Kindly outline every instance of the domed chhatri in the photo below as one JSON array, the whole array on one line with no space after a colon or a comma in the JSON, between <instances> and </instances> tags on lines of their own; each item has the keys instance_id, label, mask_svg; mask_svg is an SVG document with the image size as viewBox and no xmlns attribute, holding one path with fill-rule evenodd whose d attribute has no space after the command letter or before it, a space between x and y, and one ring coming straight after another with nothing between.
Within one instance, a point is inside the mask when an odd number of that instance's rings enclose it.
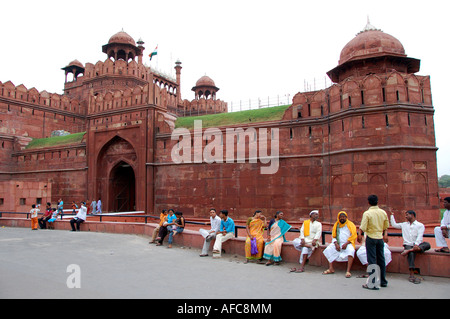
<instances>
[{"instance_id":1,"label":"domed chhatri","mask_svg":"<svg viewBox=\"0 0 450 319\"><path fill-rule=\"evenodd\" d=\"M216 94L219 89L220 88L216 87L215 82L209 77L205 75L204 75L197 81L195 86L191 90L195 92L195 97L197 100L201 98L206 98L204 99L212 98L214 101L216 98Z\"/></svg>"},{"instance_id":2,"label":"domed chhatri","mask_svg":"<svg viewBox=\"0 0 450 319\"><path fill-rule=\"evenodd\" d=\"M420 60L407 57L405 50L401 42L396 38L374 27L368 20L366 26L352 40L347 43L341 51L338 66L328 72L327 73L333 82L339 82L351 76L363 76L372 73L377 73L384 72L389 69L407 73L414 73L420 70Z\"/></svg>"},{"instance_id":3,"label":"domed chhatri","mask_svg":"<svg viewBox=\"0 0 450 319\"><path fill-rule=\"evenodd\" d=\"M108 58L112 58L115 61L121 59L127 61L134 60L137 56L141 63L144 48L142 45L145 43L139 38L139 46L137 46L135 41L129 34L122 30L111 36L107 44L102 46L102 51L108 55Z\"/></svg>"}]
</instances>

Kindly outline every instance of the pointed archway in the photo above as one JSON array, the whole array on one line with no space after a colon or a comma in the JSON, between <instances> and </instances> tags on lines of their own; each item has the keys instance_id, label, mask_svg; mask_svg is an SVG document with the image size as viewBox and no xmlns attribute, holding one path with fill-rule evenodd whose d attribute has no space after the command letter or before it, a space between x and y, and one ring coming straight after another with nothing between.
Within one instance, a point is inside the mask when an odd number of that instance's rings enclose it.
<instances>
[{"instance_id":1,"label":"pointed archway","mask_svg":"<svg viewBox=\"0 0 450 319\"><path fill-rule=\"evenodd\" d=\"M104 205L104 211L113 212L133 211L137 209L138 188L135 186L138 179L137 164L137 155L135 149L131 143L122 137L116 136L105 143L99 153L97 161L97 168L96 185L98 197L101 198Z\"/></svg>"},{"instance_id":2,"label":"pointed archway","mask_svg":"<svg viewBox=\"0 0 450 319\"><path fill-rule=\"evenodd\" d=\"M136 211L136 186L135 174L132 166L127 163L121 160L111 171L110 176L109 187L111 210L115 212Z\"/></svg>"}]
</instances>

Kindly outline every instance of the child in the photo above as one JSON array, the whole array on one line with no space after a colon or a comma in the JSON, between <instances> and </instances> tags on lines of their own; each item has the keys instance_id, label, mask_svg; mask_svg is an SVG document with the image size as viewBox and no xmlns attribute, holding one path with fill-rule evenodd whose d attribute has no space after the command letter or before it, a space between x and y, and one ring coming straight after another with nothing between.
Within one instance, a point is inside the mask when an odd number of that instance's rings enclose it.
<instances>
[{"instance_id":1,"label":"child","mask_svg":"<svg viewBox=\"0 0 450 319\"><path fill-rule=\"evenodd\" d=\"M56 221L58 214L58 213L56 209L57 208L52 208L52 212L53 211L51 219L48 220L48 223L49 229L54 229L54 224L52 224Z\"/></svg>"},{"instance_id":2,"label":"child","mask_svg":"<svg viewBox=\"0 0 450 319\"><path fill-rule=\"evenodd\" d=\"M33 230L37 230L38 228L38 214L40 211L36 206L35 204L32 204L32 209L30 210L31 218L31 229Z\"/></svg>"},{"instance_id":3,"label":"child","mask_svg":"<svg viewBox=\"0 0 450 319\"><path fill-rule=\"evenodd\" d=\"M78 207L75 202L74 200L72 203L73 214L74 213L75 214L76 213L76 209L78 209Z\"/></svg>"}]
</instances>

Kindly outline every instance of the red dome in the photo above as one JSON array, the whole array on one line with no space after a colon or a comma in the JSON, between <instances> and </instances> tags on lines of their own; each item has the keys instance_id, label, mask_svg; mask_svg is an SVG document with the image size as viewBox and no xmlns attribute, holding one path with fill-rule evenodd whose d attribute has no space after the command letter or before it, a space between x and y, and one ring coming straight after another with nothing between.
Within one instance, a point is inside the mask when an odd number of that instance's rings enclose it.
<instances>
[{"instance_id":1,"label":"red dome","mask_svg":"<svg viewBox=\"0 0 450 319\"><path fill-rule=\"evenodd\" d=\"M365 30L361 32L354 38L344 46L340 54L339 65L351 60L356 60L376 56L385 55L406 56L404 48L400 41L390 35L379 30L369 29L371 30Z\"/></svg>"},{"instance_id":2,"label":"red dome","mask_svg":"<svg viewBox=\"0 0 450 319\"><path fill-rule=\"evenodd\" d=\"M67 65L69 66L77 66L81 68L84 68L83 64L77 60L74 60Z\"/></svg>"},{"instance_id":3,"label":"red dome","mask_svg":"<svg viewBox=\"0 0 450 319\"><path fill-rule=\"evenodd\" d=\"M202 86L210 86L215 87L215 83L214 82L211 78L205 75L206 76L202 76L196 83L196 85L197 87Z\"/></svg>"},{"instance_id":4,"label":"red dome","mask_svg":"<svg viewBox=\"0 0 450 319\"><path fill-rule=\"evenodd\" d=\"M121 31L115 34L109 39L108 44L116 43L125 44L130 44L134 46L136 46L136 43L132 37L125 32L123 31Z\"/></svg>"}]
</instances>

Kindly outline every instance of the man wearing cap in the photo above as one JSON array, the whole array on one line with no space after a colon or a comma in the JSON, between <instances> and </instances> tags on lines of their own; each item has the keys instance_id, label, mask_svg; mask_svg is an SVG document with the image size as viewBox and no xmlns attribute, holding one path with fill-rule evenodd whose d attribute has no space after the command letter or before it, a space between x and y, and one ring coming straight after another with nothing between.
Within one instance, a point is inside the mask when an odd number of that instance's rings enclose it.
<instances>
[{"instance_id":1,"label":"man wearing cap","mask_svg":"<svg viewBox=\"0 0 450 319\"><path fill-rule=\"evenodd\" d=\"M75 217L71 220L70 219L70 224L72 228L72 231L80 231L80 224L84 222L86 219L87 210L85 201L84 203L83 201L79 210ZM75 230L75 222L77 226Z\"/></svg>"},{"instance_id":2,"label":"man wearing cap","mask_svg":"<svg viewBox=\"0 0 450 319\"><path fill-rule=\"evenodd\" d=\"M347 262L347 269L345 277L350 279L351 275L351 269L355 253L355 241L357 237L357 232L356 227L353 222L349 221L345 210L338 213L338 219L334 225L332 231L332 242L323 252L329 263L329 268L322 274L333 274L334 272L333 262Z\"/></svg>"},{"instance_id":3,"label":"man wearing cap","mask_svg":"<svg viewBox=\"0 0 450 319\"><path fill-rule=\"evenodd\" d=\"M304 221L300 229L300 236L293 241L294 248L300 251L300 256L299 263L301 264L301 268L297 269L293 268L292 267L291 272L304 272L304 268L308 259L310 258L315 249L319 247L319 244L322 232L322 224L318 221L319 215L319 210L314 210L310 212L308 220Z\"/></svg>"}]
</instances>

